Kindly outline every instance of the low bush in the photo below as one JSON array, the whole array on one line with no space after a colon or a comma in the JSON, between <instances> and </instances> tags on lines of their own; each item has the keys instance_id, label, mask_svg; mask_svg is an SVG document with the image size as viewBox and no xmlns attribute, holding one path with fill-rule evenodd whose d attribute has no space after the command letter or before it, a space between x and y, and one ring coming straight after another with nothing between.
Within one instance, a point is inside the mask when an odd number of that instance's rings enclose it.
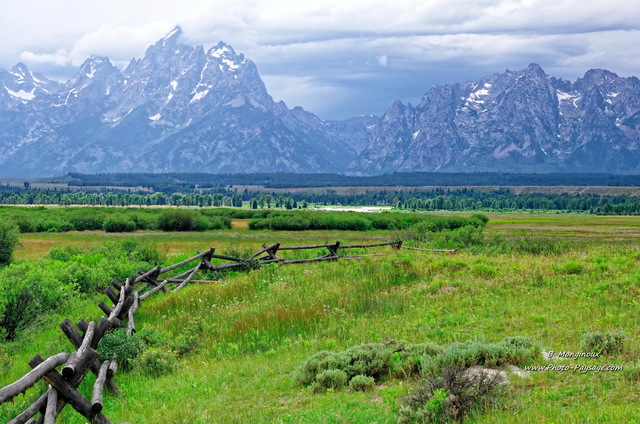
<instances>
[{"instance_id":1,"label":"low bush","mask_svg":"<svg viewBox=\"0 0 640 424\"><path fill-rule=\"evenodd\" d=\"M118 363L123 369L131 369L134 360L145 350L145 345L141 337L134 333L127 337L126 328L118 328L106 333L98 345L99 361L111 360L116 355Z\"/></svg>"},{"instance_id":2,"label":"low bush","mask_svg":"<svg viewBox=\"0 0 640 424\"><path fill-rule=\"evenodd\" d=\"M486 215L482 214L473 214L471 217L471 219L475 219L480 221L485 225L489 222L489 218Z\"/></svg>"},{"instance_id":3,"label":"low bush","mask_svg":"<svg viewBox=\"0 0 640 424\"><path fill-rule=\"evenodd\" d=\"M540 353L540 348L529 339L525 337L509 337L497 343L483 343L475 342L455 343L449 346L443 355L429 355L421 358L421 367L423 374L433 376L439 375L444 369L452 367L466 368L477 365L492 367L508 364L521 365L534 359Z\"/></svg>"},{"instance_id":4,"label":"low bush","mask_svg":"<svg viewBox=\"0 0 640 424\"><path fill-rule=\"evenodd\" d=\"M599 331L587 333L582 337L580 344L581 351L590 352L599 353L603 355L607 355L621 353L624 349L624 345L626 341L626 336L624 332L619 331L603 333Z\"/></svg>"},{"instance_id":5,"label":"low bush","mask_svg":"<svg viewBox=\"0 0 640 424\"><path fill-rule=\"evenodd\" d=\"M52 259L57 261L66 262L70 261L72 257L77 256L83 253L83 249L81 247L69 245L63 245L61 246L56 246L52 247L49 253L48 257Z\"/></svg>"},{"instance_id":6,"label":"low bush","mask_svg":"<svg viewBox=\"0 0 640 424\"><path fill-rule=\"evenodd\" d=\"M506 392L506 387L500 377L484 373L478 374L469 374L464 372L464 368L458 367L451 367L443 370L442 376L432 379L421 385L413 392L404 398L400 408L398 424L421 423L447 423L460 422L474 410L480 410L499 405Z\"/></svg>"},{"instance_id":7,"label":"low bush","mask_svg":"<svg viewBox=\"0 0 640 424\"><path fill-rule=\"evenodd\" d=\"M35 261L15 263L0 269L0 338L14 339L18 332L30 325L37 325L40 317L61 307L86 293L102 292L114 277L123 280L139 269L148 269L162 262L162 254L153 246L131 238L116 242L111 242L92 248L83 253L79 247L63 246L52 249L48 257Z\"/></svg>"},{"instance_id":8,"label":"low bush","mask_svg":"<svg viewBox=\"0 0 640 424\"><path fill-rule=\"evenodd\" d=\"M466 248L471 246L484 245L484 239L483 234L484 225L481 220L458 217L452 217L447 220L438 220L430 219L421 221L404 231L402 236L403 240L413 240L433 248L446 249L453 249Z\"/></svg>"},{"instance_id":9,"label":"low bush","mask_svg":"<svg viewBox=\"0 0 640 424\"><path fill-rule=\"evenodd\" d=\"M336 369L329 369L324 371L317 375L316 380L312 387L314 392L321 392L325 391L329 389L338 390L342 389L346 384L348 379L347 375L344 371Z\"/></svg>"},{"instance_id":10,"label":"low bush","mask_svg":"<svg viewBox=\"0 0 640 424\"><path fill-rule=\"evenodd\" d=\"M12 258L14 249L19 244L19 227L12 221L6 220L8 221L0 221L0 265L8 264Z\"/></svg>"},{"instance_id":11,"label":"low bush","mask_svg":"<svg viewBox=\"0 0 640 424\"><path fill-rule=\"evenodd\" d=\"M341 352L322 351L310 357L295 376L298 383L305 386L316 384L319 375L328 370L338 370L344 372L348 381L358 375L370 377L378 381L390 376L407 378L418 375L438 376L447 368L466 368L476 365L492 367L508 364L521 365L530 361L539 355L540 348L526 337L508 337L497 343L482 343L476 342L454 343L446 349L433 343L411 344L392 340L385 343L365 344L353 347Z\"/></svg>"},{"instance_id":12,"label":"low bush","mask_svg":"<svg viewBox=\"0 0 640 424\"><path fill-rule=\"evenodd\" d=\"M104 221L103 228L105 232L114 233L129 232L133 232L136 230L136 226L135 222L128 217L124 215L112 215Z\"/></svg>"},{"instance_id":13,"label":"low bush","mask_svg":"<svg viewBox=\"0 0 640 424\"><path fill-rule=\"evenodd\" d=\"M169 350L158 348L149 348L133 360L133 368L142 373L156 377L168 374L174 371L177 365L177 359L175 353Z\"/></svg>"},{"instance_id":14,"label":"low bush","mask_svg":"<svg viewBox=\"0 0 640 424\"><path fill-rule=\"evenodd\" d=\"M349 389L352 391L366 391L374 387L375 383L375 378L362 375L355 375L349 382Z\"/></svg>"},{"instance_id":15,"label":"low bush","mask_svg":"<svg viewBox=\"0 0 640 424\"><path fill-rule=\"evenodd\" d=\"M160 230L165 231L195 231L198 222L196 213L189 210L165 209L159 216L157 225Z\"/></svg>"},{"instance_id":16,"label":"low bush","mask_svg":"<svg viewBox=\"0 0 640 424\"><path fill-rule=\"evenodd\" d=\"M371 377L375 382L389 376L400 376L407 377L418 374L420 370L420 360L426 355L436 355L444 353L444 349L437 345L431 343L417 344L410 344L400 341L392 340L384 343L365 344L352 347L342 352L334 352L322 351L310 357L304 364L296 376L297 381L302 385L312 385L316 383L319 375L328 370L337 370L344 372L348 381L357 376Z\"/></svg>"}]
</instances>

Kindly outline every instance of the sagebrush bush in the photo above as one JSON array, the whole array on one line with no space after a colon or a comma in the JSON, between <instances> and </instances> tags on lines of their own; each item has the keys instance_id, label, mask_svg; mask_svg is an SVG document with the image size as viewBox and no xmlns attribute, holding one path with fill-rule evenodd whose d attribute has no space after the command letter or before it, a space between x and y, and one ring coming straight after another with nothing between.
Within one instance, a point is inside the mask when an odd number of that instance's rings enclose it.
<instances>
[{"instance_id":1,"label":"sagebrush bush","mask_svg":"<svg viewBox=\"0 0 640 424\"><path fill-rule=\"evenodd\" d=\"M177 363L176 354L170 350L158 348L148 348L133 361L133 368L138 371L144 374L156 377L171 373L176 369Z\"/></svg>"},{"instance_id":2,"label":"sagebrush bush","mask_svg":"<svg viewBox=\"0 0 640 424\"><path fill-rule=\"evenodd\" d=\"M0 265L8 264L11 261L15 247L19 244L19 228L15 222L8 220L2 220L0 223Z\"/></svg>"},{"instance_id":3,"label":"sagebrush bush","mask_svg":"<svg viewBox=\"0 0 640 424\"><path fill-rule=\"evenodd\" d=\"M466 368L477 365L492 367L508 364L515 365L521 365L535 358L540 353L540 348L529 339L525 337L509 337L497 343L483 343L475 342L455 343L449 346L443 355L429 355L421 358L421 368L424 375L437 376L445 369L451 367Z\"/></svg>"},{"instance_id":4,"label":"sagebrush bush","mask_svg":"<svg viewBox=\"0 0 640 424\"><path fill-rule=\"evenodd\" d=\"M583 336L580 345L581 350L585 352L593 352L605 355L621 353L624 349L624 345L626 341L626 336L624 332L618 331L603 333L599 331L587 333Z\"/></svg>"},{"instance_id":5,"label":"sagebrush bush","mask_svg":"<svg viewBox=\"0 0 640 424\"><path fill-rule=\"evenodd\" d=\"M117 328L106 333L98 345L99 361L111 360L114 355L117 357L118 363L123 369L128 369L132 367L133 362L145 349L145 345L141 337L134 333L127 337L126 328Z\"/></svg>"},{"instance_id":6,"label":"sagebrush bush","mask_svg":"<svg viewBox=\"0 0 640 424\"><path fill-rule=\"evenodd\" d=\"M353 391L366 391L374 387L375 383L375 379L372 377L361 375L355 375L349 382L349 389Z\"/></svg>"},{"instance_id":7,"label":"sagebrush bush","mask_svg":"<svg viewBox=\"0 0 640 424\"><path fill-rule=\"evenodd\" d=\"M337 369L329 369L324 371L317 375L315 383L312 387L314 392L320 392L325 391L329 389L339 390L343 388L347 382L348 378L346 373L344 371Z\"/></svg>"},{"instance_id":8,"label":"sagebrush bush","mask_svg":"<svg viewBox=\"0 0 640 424\"><path fill-rule=\"evenodd\" d=\"M393 350L381 344L370 344L356 346L341 352L331 352L323 351L314 355L307 360L300 371L297 375L297 379L301 384L306 385L310 384L317 380L318 376L325 371L330 370L338 370L344 372L347 377L347 380L356 375L364 375L378 379L382 376L388 374L391 357Z\"/></svg>"},{"instance_id":9,"label":"sagebrush bush","mask_svg":"<svg viewBox=\"0 0 640 424\"><path fill-rule=\"evenodd\" d=\"M434 378L419 386L411 393L403 399L399 413L398 424L421 423L445 423L462 421L471 411L499 405L506 392L506 386L498 375L490 375L486 373L474 374L467 374L462 367L451 367L443 370L442 376Z\"/></svg>"},{"instance_id":10,"label":"sagebrush bush","mask_svg":"<svg viewBox=\"0 0 640 424\"><path fill-rule=\"evenodd\" d=\"M376 382L388 376L396 376L409 377L420 373L420 361L426 355L436 355L444 353L444 349L437 345L431 343L415 344L410 344L400 341L391 340L384 343L358 345L341 352L335 352L321 351L310 357L303 365L296 375L296 380L302 385L314 384L321 373L328 370L338 370L344 372L348 381L359 375L373 378Z\"/></svg>"}]
</instances>

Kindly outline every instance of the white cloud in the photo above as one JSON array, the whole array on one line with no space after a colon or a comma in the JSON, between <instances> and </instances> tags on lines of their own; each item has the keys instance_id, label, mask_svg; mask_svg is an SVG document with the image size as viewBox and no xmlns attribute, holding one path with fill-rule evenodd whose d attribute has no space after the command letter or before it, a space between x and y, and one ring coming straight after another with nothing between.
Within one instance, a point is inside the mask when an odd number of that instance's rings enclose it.
<instances>
[{"instance_id":1,"label":"white cloud","mask_svg":"<svg viewBox=\"0 0 640 424\"><path fill-rule=\"evenodd\" d=\"M263 75L262 77L269 92L276 101L284 100L288 107L301 106L321 116L326 116L337 102L343 101L348 98L350 94L348 89L313 77L303 76L269 75Z\"/></svg>"},{"instance_id":2,"label":"white cloud","mask_svg":"<svg viewBox=\"0 0 640 424\"><path fill-rule=\"evenodd\" d=\"M178 24L183 26L185 43L211 46L222 39L254 61L281 98L292 104L305 97L303 90L311 90L317 96L353 96L336 80L359 75L375 75L367 79L378 84L392 80L393 72L421 70L430 77L415 83L417 88L454 77L476 78L489 67L493 73L525 66L530 62L538 62L547 70L569 78L581 75L591 67L603 67L627 75L640 73L640 9L636 0L554 0L405 0L393 2L386 0L324 0L320 2L292 2L288 0L219 0L212 2L201 0L112 0L108 2L23 0L4 5L0 20L0 67L12 67L19 59L30 65L42 65L50 71L54 65L68 73L92 54L109 57L115 64L124 64L132 57L142 57L146 48ZM446 67L465 70L465 74L444 71Z\"/></svg>"},{"instance_id":3,"label":"white cloud","mask_svg":"<svg viewBox=\"0 0 640 424\"><path fill-rule=\"evenodd\" d=\"M64 48L60 48L57 52L53 53L45 53L41 54L35 53L29 51L25 51L20 54L20 59L23 61L35 64L47 64L59 66L66 66L71 64L71 59L68 51Z\"/></svg>"}]
</instances>

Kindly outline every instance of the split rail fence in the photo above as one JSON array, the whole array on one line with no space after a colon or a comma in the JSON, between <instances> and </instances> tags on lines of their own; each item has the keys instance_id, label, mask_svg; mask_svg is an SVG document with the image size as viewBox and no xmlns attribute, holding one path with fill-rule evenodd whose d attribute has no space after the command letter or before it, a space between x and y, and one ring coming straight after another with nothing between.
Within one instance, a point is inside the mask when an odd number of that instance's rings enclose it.
<instances>
[{"instance_id":1,"label":"split rail fence","mask_svg":"<svg viewBox=\"0 0 640 424\"><path fill-rule=\"evenodd\" d=\"M179 290L189 283L214 283L219 281L193 279L200 270L214 272L233 269L254 269L266 264L296 264L380 256L384 254L340 255L342 251L350 249L366 249L375 247L390 246L396 250L404 247L401 241L372 244L344 245L338 242L307 246L282 246L278 243L263 245L263 249L247 258L216 254L213 247L203 252L198 249L196 255L167 267L157 266L145 272L140 271L126 279L124 283L114 279L104 292L114 305L110 306L101 301L98 306L105 315L98 322L81 320L74 324L67 318L58 325L76 350L69 354L63 352L45 359L38 354L32 358L29 364L32 370L20 379L0 390L0 404L11 400L43 379L48 385L48 389L30 406L12 420L8 424L53 424L64 407L69 405L93 424L108 424L112 423L102 414L104 388L116 395L120 392L113 378L118 368L117 357L99 363L97 348L104 335L114 328L126 328L128 336L135 332L135 314L141 302L160 291ZM328 253L314 258L304 259L285 259L277 256L277 252L327 248ZM90 400L77 390L79 386L90 371L96 378ZM198 262L195 266L161 281L159 277L186 265ZM438 250L432 251L455 253L455 250ZM228 262L212 264L214 259ZM63 365L61 372L56 369ZM134 291L136 285L141 286ZM39 413L38 419L33 418ZM410 248L416 250L430 250Z\"/></svg>"}]
</instances>

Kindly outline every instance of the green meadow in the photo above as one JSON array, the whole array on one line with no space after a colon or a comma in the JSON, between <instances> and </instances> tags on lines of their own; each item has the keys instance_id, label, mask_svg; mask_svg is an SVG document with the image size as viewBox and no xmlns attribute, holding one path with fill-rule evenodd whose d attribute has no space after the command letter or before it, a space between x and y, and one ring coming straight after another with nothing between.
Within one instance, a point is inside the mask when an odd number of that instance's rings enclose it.
<instances>
[{"instance_id":1,"label":"green meadow","mask_svg":"<svg viewBox=\"0 0 640 424\"><path fill-rule=\"evenodd\" d=\"M147 344L146 363L139 358L114 376L122 395L106 394L103 413L115 423L398 423L402 401L430 376L420 371L405 375L390 370L364 391L335 388L318 391L299 383L297 376L307 359L321 351L340 352L364 344L404 341L409 344L433 343L444 348L466 341L492 345L508 337L527 337L546 351L582 352L581 341L588 332L623 332L626 337L621 349L592 358L545 360L537 350L522 366L568 365L569 371L532 371L527 379L511 376L506 392L489 408L473 408L464 423L637 423L640 392L640 218L562 214L556 215L494 214L480 236L454 254L378 248L357 251L387 255L356 260L285 266L269 265L256 270L224 274L218 284L190 284L178 292L158 293L142 304L136 315L137 336ZM340 231L336 230L283 231L249 229L249 219L232 219L231 228L199 232L138 231L130 233L106 233L102 231L22 233L11 266L52 268L52 278L65 279L54 270L77 270L80 265L91 282L81 295L61 299L59 307L40 313L32 324L21 326L12 340L0 342L0 386L5 386L29 371L28 360L38 352L45 357L73 349L56 325L65 318L98 320L102 313L95 305L107 297L99 292L114 277L122 278L140 266L151 266L154 258L168 265L214 245L216 252L246 253L259 250L262 244L300 245L333 242L351 243L391 241L404 234L401 230ZM42 382L25 394L0 407L0 421L7 422L46 390ZM80 424L87 421L67 406L59 422ZM434 235L413 243L418 247L440 247L429 243L447 243L447 237ZM575 365L594 366L620 365L623 371L578 371ZM106 264L108 259L123 261L116 267L93 271L92 264ZM95 377L89 373L80 389L89 397Z\"/></svg>"}]
</instances>

